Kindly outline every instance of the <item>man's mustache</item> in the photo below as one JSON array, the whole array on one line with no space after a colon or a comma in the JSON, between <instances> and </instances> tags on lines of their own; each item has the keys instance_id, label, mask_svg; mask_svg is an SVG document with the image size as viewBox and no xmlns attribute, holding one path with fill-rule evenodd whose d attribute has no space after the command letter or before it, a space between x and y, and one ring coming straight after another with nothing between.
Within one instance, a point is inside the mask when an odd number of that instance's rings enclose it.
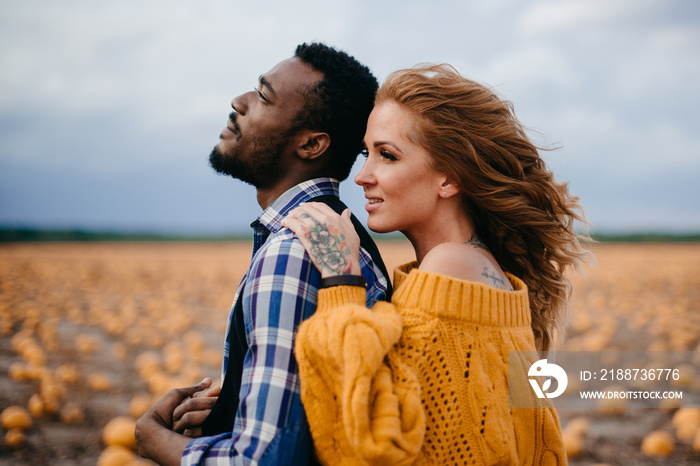
<instances>
[{"instance_id":1,"label":"man's mustache","mask_svg":"<svg viewBox=\"0 0 700 466\"><path fill-rule=\"evenodd\" d=\"M231 112L229 116L229 120L231 123L229 127L233 133L239 136L241 136L240 128L236 120L237 118L237 112L233 111L235 112Z\"/></svg>"}]
</instances>

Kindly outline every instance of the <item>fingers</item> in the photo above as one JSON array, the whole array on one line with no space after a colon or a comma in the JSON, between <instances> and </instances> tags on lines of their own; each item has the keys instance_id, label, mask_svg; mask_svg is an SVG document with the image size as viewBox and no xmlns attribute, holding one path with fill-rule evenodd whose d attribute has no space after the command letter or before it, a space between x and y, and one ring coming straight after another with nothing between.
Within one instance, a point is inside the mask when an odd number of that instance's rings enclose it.
<instances>
[{"instance_id":1,"label":"fingers","mask_svg":"<svg viewBox=\"0 0 700 466\"><path fill-rule=\"evenodd\" d=\"M339 216L334 210L324 203L316 202L308 202L300 205L288 213L286 218L304 219L306 215L321 223L327 223L333 219L337 219Z\"/></svg>"},{"instance_id":2,"label":"fingers","mask_svg":"<svg viewBox=\"0 0 700 466\"><path fill-rule=\"evenodd\" d=\"M313 214L321 216L333 217L337 217L338 215L331 207L324 203L320 202L307 202L299 206L301 208L305 208L309 214L313 213Z\"/></svg>"},{"instance_id":3,"label":"fingers","mask_svg":"<svg viewBox=\"0 0 700 466\"><path fill-rule=\"evenodd\" d=\"M176 407L173 413L173 430L189 437L197 437L201 436L201 425L209 414L214 406L221 391L221 387L212 387L210 389L194 393L191 398L184 400L180 405Z\"/></svg>"},{"instance_id":4,"label":"fingers","mask_svg":"<svg viewBox=\"0 0 700 466\"><path fill-rule=\"evenodd\" d=\"M303 240L311 229L315 228L320 224L326 224L331 223L332 216L339 217L336 213L326 205L322 203L305 203L289 212L281 224L285 227L293 231L299 238Z\"/></svg>"},{"instance_id":5,"label":"fingers","mask_svg":"<svg viewBox=\"0 0 700 466\"><path fill-rule=\"evenodd\" d=\"M159 406L159 410L164 410L173 414L175 409L185 400L192 396L197 392L207 389L211 384L212 380L208 376L198 384L188 387L171 389L153 407Z\"/></svg>"},{"instance_id":6,"label":"fingers","mask_svg":"<svg viewBox=\"0 0 700 466\"><path fill-rule=\"evenodd\" d=\"M172 428L174 412L181 405L182 401L196 393L207 388L211 385L211 379L207 377L198 384L188 387L171 389L146 412L139 420L141 426L155 425L159 425L168 429Z\"/></svg>"},{"instance_id":7,"label":"fingers","mask_svg":"<svg viewBox=\"0 0 700 466\"><path fill-rule=\"evenodd\" d=\"M289 229L293 232L300 238L304 236L306 232L306 225L300 220L294 217L289 216L295 211L293 211L280 223L285 227Z\"/></svg>"},{"instance_id":8,"label":"fingers","mask_svg":"<svg viewBox=\"0 0 700 466\"><path fill-rule=\"evenodd\" d=\"M183 418L187 413L200 411L211 410L216 402L218 397L202 397L194 398L194 397L186 400L179 405L173 412L173 419L177 421Z\"/></svg>"},{"instance_id":9,"label":"fingers","mask_svg":"<svg viewBox=\"0 0 700 466\"><path fill-rule=\"evenodd\" d=\"M206 410L189 412L184 414L181 418L173 423L173 431L192 437L193 437L197 430L201 433L201 425L211 412L211 408ZM184 433L189 430L191 431L191 436Z\"/></svg>"},{"instance_id":10,"label":"fingers","mask_svg":"<svg viewBox=\"0 0 700 466\"><path fill-rule=\"evenodd\" d=\"M201 382L195 385L188 387L174 389L170 392L175 391L178 395L182 396L181 401L188 397L192 396L196 393L204 390L209 388L212 383L212 379L209 377L205 377Z\"/></svg>"},{"instance_id":11,"label":"fingers","mask_svg":"<svg viewBox=\"0 0 700 466\"><path fill-rule=\"evenodd\" d=\"M289 212L282 222L282 226L290 229L301 239L314 229L327 229L337 233L337 228L341 226L347 228L354 230L351 221L346 221L325 203L308 202L303 204ZM351 215L348 208L348 212L347 216Z\"/></svg>"},{"instance_id":12,"label":"fingers","mask_svg":"<svg viewBox=\"0 0 700 466\"><path fill-rule=\"evenodd\" d=\"M351 219L352 214L349 208L347 208L342 212L341 217L341 221L345 226L346 228L350 228L354 229L354 226L352 222L352 217Z\"/></svg>"},{"instance_id":13,"label":"fingers","mask_svg":"<svg viewBox=\"0 0 700 466\"><path fill-rule=\"evenodd\" d=\"M204 397L215 397L219 395L221 390L221 386L219 385L217 386L211 387L205 390L200 391L193 394L192 396L193 398Z\"/></svg>"},{"instance_id":14,"label":"fingers","mask_svg":"<svg viewBox=\"0 0 700 466\"><path fill-rule=\"evenodd\" d=\"M182 433L183 435L190 438L197 438L202 437L202 428L200 427L195 427L197 428L193 428L185 429Z\"/></svg>"}]
</instances>

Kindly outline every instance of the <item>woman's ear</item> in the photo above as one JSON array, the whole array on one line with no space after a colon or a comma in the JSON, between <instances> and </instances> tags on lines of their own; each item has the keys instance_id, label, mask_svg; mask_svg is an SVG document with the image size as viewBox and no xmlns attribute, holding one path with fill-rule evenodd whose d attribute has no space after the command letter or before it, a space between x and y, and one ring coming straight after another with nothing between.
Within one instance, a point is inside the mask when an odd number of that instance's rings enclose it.
<instances>
[{"instance_id":1,"label":"woman's ear","mask_svg":"<svg viewBox=\"0 0 700 466\"><path fill-rule=\"evenodd\" d=\"M322 155L327 150L330 145L330 136L324 132L303 131L299 134L296 151L300 158L310 161L315 159Z\"/></svg>"},{"instance_id":2,"label":"woman's ear","mask_svg":"<svg viewBox=\"0 0 700 466\"><path fill-rule=\"evenodd\" d=\"M439 196L446 199L451 197L455 195L460 191L456 184L447 178L445 177L440 185Z\"/></svg>"}]
</instances>

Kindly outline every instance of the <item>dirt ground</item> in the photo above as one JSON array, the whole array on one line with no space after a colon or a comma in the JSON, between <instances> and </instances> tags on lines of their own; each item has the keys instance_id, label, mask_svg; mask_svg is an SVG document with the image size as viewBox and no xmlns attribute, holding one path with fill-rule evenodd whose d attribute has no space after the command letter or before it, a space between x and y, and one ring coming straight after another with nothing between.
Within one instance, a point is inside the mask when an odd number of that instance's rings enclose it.
<instances>
[{"instance_id":1,"label":"dirt ground","mask_svg":"<svg viewBox=\"0 0 700 466\"><path fill-rule=\"evenodd\" d=\"M104 425L117 416L136 417L135 398L158 399L168 388L193 384L206 375L219 378L221 350L230 303L251 255L249 243L45 243L0 245L0 410L15 405L26 407L34 394L54 400L57 411L36 416L21 446L11 449L0 438L0 465L95 465L106 447L103 438ZM571 327L563 350L651 350L700 351L700 244L605 244L594 247L599 263L582 277L575 277ZM675 410L631 409L612 415L596 409L580 410L559 410L564 429L573 418L585 418L588 423L578 454L570 458L571 465L645 465L700 464L700 453L694 453L690 442L678 441L672 419ZM658 429L674 435L675 448L670 456L660 459L640 453L643 438ZM389 268L412 259L411 247L405 242L380 242L380 247ZM60 414L67 405L77 406L84 416L72 423ZM66 377L66 367L77 369L77 378Z\"/></svg>"}]
</instances>

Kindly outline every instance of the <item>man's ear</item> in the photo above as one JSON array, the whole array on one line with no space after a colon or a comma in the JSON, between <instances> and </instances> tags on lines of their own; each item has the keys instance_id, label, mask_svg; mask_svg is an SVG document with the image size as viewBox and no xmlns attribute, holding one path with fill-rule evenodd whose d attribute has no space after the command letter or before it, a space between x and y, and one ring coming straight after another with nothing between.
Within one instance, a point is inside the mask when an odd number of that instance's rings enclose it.
<instances>
[{"instance_id":1,"label":"man's ear","mask_svg":"<svg viewBox=\"0 0 700 466\"><path fill-rule=\"evenodd\" d=\"M330 145L330 136L324 132L303 131L299 135L296 151L300 158L309 161L316 159L326 151Z\"/></svg>"}]
</instances>

